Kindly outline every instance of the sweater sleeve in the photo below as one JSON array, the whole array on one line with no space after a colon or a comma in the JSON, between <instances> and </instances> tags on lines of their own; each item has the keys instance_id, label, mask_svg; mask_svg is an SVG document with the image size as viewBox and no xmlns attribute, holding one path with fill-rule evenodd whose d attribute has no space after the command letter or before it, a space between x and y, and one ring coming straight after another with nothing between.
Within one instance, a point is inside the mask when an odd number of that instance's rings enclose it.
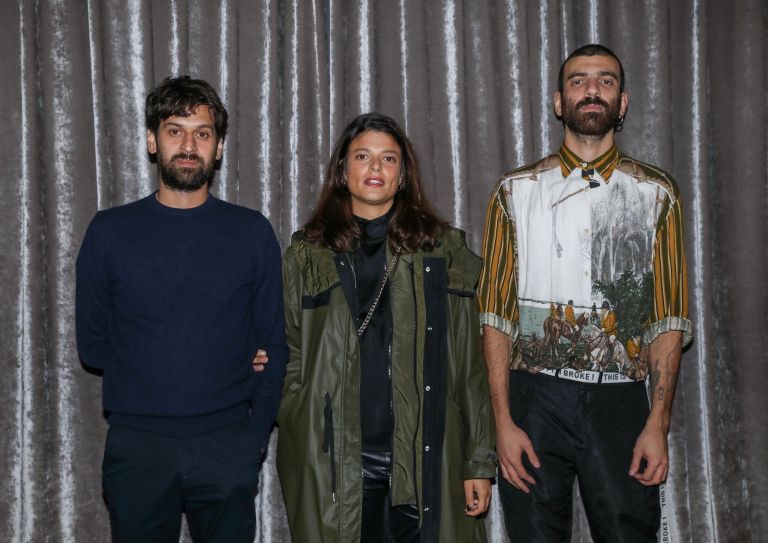
<instances>
[{"instance_id":1,"label":"sweater sleeve","mask_svg":"<svg viewBox=\"0 0 768 543\"><path fill-rule=\"evenodd\" d=\"M103 234L103 226L99 220L98 213L89 226L81 246L76 263L76 336L79 356L84 365L104 371L111 351L108 329L111 307L108 276L103 243L99 242Z\"/></svg>"},{"instance_id":2,"label":"sweater sleeve","mask_svg":"<svg viewBox=\"0 0 768 543\"><path fill-rule=\"evenodd\" d=\"M266 350L269 360L264 370L256 375L256 385L251 404L251 423L262 448L266 448L273 423L276 418L281 396L282 385L286 370L288 354L285 336L285 323L282 288L281 254L277 240L271 226L267 223L261 242L261 247L258 265L258 277L253 290L253 318L258 348Z\"/></svg>"}]
</instances>

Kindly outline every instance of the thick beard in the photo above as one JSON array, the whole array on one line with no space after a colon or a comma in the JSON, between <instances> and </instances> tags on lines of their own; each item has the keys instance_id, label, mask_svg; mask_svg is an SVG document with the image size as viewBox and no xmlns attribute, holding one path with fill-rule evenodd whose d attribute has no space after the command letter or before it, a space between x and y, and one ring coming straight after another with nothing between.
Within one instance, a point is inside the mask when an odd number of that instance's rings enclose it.
<instances>
[{"instance_id":1,"label":"thick beard","mask_svg":"<svg viewBox=\"0 0 768 543\"><path fill-rule=\"evenodd\" d=\"M562 120L571 131L577 134L587 136L603 136L619 125L620 111L620 104L618 100L607 102L599 98L587 98L574 105L566 102L562 116ZM589 104L600 104L605 108L603 112L592 112L580 113L579 108Z\"/></svg>"},{"instance_id":2,"label":"thick beard","mask_svg":"<svg viewBox=\"0 0 768 543\"><path fill-rule=\"evenodd\" d=\"M161 178L164 184L172 190L183 192L195 192L213 180L215 169L215 165L214 160L207 164L204 161L198 154L176 154L167 161L162 157L158 156L158 167ZM195 168L180 168L174 165L174 161L178 158L194 158L199 162L199 166Z\"/></svg>"}]
</instances>

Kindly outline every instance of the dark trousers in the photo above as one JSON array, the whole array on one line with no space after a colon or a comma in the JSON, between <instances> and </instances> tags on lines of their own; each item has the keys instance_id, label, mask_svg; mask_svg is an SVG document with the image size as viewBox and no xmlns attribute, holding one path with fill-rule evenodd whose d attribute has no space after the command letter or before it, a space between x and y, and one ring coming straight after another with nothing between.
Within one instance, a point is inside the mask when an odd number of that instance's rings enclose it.
<instances>
[{"instance_id":1,"label":"dark trousers","mask_svg":"<svg viewBox=\"0 0 768 543\"><path fill-rule=\"evenodd\" d=\"M419 517L418 508L414 505L402 505L391 508L389 479L391 472L391 453L375 453L363 452L363 502L361 543L416 543L420 542Z\"/></svg>"},{"instance_id":2,"label":"dark trousers","mask_svg":"<svg viewBox=\"0 0 768 543\"><path fill-rule=\"evenodd\" d=\"M525 468L537 480L529 495L521 492L499 477L499 491L509 538L515 542L569 542L571 535L573 483L577 479L594 542L655 542L660 520L658 487L646 487L628 475L635 441L643 429L650 409L644 382L600 385L575 382L544 375L535 375L522 371L511 371L510 376L510 409L513 420L529 435L542 467L534 469L524 456Z\"/></svg>"},{"instance_id":3,"label":"dark trousers","mask_svg":"<svg viewBox=\"0 0 768 543\"><path fill-rule=\"evenodd\" d=\"M262 453L247 421L222 430L191 438L176 438L113 425L109 428L102 467L102 485L110 516L113 542L118 543L177 543L180 535L181 515L185 513L190 533L195 542L252 542L255 535L255 509L254 504Z\"/></svg>"}]
</instances>

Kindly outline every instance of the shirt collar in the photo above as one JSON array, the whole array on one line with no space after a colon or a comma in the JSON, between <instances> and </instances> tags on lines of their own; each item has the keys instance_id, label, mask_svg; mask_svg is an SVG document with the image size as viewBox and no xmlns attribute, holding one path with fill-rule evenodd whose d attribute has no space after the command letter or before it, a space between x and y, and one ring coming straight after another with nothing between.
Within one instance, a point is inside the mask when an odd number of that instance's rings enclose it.
<instances>
[{"instance_id":1,"label":"shirt collar","mask_svg":"<svg viewBox=\"0 0 768 543\"><path fill-rule=\"evenodd\" d=\"M596 170L604 180L608 181L619 162L619 154L617 146L614 143L609 150L591 162L584 161L563 144L560 148L559 153L561 171L564 177L568 177L574 169L589 170Z\"/></svg>"}]
</instances>

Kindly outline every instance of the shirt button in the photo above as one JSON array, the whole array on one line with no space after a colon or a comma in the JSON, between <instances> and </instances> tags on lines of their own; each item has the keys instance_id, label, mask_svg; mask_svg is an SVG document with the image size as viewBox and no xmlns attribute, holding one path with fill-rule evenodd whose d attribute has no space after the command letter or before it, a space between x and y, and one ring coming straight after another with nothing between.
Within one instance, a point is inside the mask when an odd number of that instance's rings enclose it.
<instances>
[{"instance_id":1,"label":"shirt button","mask_svg":"<svg viewBox=\"0 0 768 543\"><path fill-rule=\"evenodd\" d=\"M427 512L429 512L430 508L427 506L428 507L424 507L424 511Z\"/></svg>"},{"instance_id":2,"label":"shirt button","mask_svg":"<svg viewBox=\"0 0 768 543\"><path fill-rule=\"evenodd\" d=\"M431 388L428 384L426 387L425 385L425 389L428 393L431 389Z\"/></svg>"},{"instance_id":3,"label":"shirt button","mask_svg":"<svg viewBox=\"0 0 768 543\"><path fill-rule=\"evenodd\" d=\"M430 272L431 270L431 269L428 265L425 269L426 272Z\"/></svg>"},{"instance_id":4,"label":"shirt button","mask_svg":"<svg viewBox=\"0 0 768 543\"><path fill-rule=\"evenodd\" d=\"M425 452L429 452L430 451L430 447L428 445L424 447L425 451Z\"/></svg>"},{"instance_id":5,"label":"shirt button","mask_svg":"<svg viewBox=\"0 0 768 543\"><path fill-rule=\"evenodd\" d=\"M427 331L432 331L432 327L430 326L428 326L427 329Z\"/></svg>"}]
</instances>

